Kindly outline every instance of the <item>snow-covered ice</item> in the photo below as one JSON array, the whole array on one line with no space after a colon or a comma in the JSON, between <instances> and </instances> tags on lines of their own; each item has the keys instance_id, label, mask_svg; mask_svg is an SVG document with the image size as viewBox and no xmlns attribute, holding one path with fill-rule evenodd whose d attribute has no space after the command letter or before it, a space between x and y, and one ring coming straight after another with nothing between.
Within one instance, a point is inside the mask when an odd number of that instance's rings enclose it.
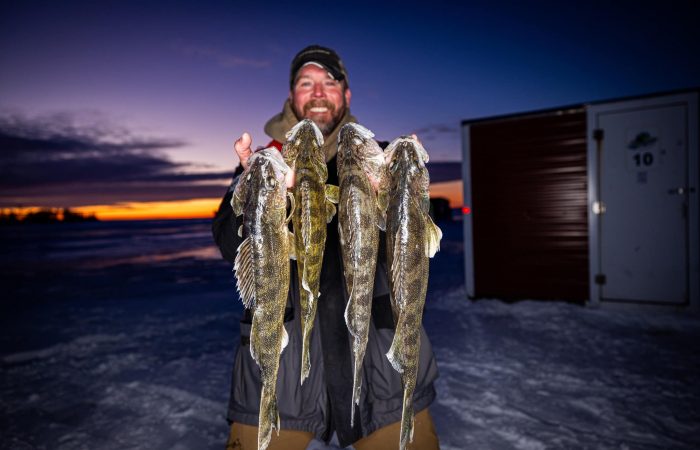
<instances>
[{"instance_id":1,"label":"snow-covered ice","mask_svg":"<svg viewBox=\"0 0 700 450\"><path fill-rule=\"evenodd\" d=\"M2 229L0 263L2 281L7 293L0 305L0 449L221 449L228 434L225 415L233 353L238 341L238 320L241 312L229 265L221 259L211 242L208 221L65 224ZM523 301L509 304L495 299L467 301L463 284L461 224L442 223L445 238L433 263L424 323L436 353L440 375L437 385L438 398L431 408L443 449L700 449L700 318L687 312L597 309L561 302Z\"/></svg>"}]
</instances>

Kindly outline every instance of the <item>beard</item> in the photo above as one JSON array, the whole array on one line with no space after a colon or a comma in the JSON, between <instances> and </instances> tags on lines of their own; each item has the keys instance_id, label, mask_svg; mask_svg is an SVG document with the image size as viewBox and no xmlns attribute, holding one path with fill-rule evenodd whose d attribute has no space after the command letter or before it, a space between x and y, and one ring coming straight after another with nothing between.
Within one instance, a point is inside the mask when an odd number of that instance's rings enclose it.
<instances>
[{"instance_id":1,"label":"beard","mask_svg":"<svg viewBox=\"0 0 700 450\"><path fill-rule=\"evenodd\" d=\"M324 137L328 137L340 122L346 111L346 102L344 96L343 96L341 105L336 109L336 106L327 100L323 99L311 100L303 106L303 111L294 111L296 116L300 120L307 118L312 120L319 128ZM310 112L311 108L315 107L326 107L329 112L329 118L327 115L319 116Z\"/></svg>"}]
</instances>

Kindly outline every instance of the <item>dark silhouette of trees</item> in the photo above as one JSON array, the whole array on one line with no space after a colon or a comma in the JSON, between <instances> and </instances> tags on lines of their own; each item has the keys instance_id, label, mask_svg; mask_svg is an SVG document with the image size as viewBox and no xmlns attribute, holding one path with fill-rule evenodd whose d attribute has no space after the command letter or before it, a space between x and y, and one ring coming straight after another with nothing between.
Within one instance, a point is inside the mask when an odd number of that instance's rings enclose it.
<instances>
[{"instance_id":1,"label":"dark silhouette of trees","mask_svg":"<svg viewBox=\"0 0 700 450\"><path fill-rule=\"evenodd\" d=\"M73 211L68 208L43 208L38 210L29 212L22 214L12 209L4 209L0 210L0 224L4 225L19 224L28 224L67 223L72 223L92 221L98 221L97 217L93 214L85 214Z\"/></svg>"}]
</instances>

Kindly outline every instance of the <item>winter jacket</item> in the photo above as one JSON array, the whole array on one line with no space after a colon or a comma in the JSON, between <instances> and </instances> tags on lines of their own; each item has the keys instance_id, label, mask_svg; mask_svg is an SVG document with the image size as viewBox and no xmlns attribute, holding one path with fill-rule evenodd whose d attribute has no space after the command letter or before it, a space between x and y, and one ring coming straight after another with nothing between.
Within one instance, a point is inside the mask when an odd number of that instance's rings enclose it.
<instances>
[{"instance_id":1,"label":"winter jacket","mask_svg":"<svg viewBox=\"0 0 700 450\"><path fill-rule=\"evenodd\" d=\"M281 355L277 386L277 400L282 428L311 432L320 440L328 440L335 430L341 446L347 446L372 432L401 418L403 391L400 376L392 367L385 355L390 347L394 332L394 322L391 309L386 268L385 235L381 234L369 336L363 367L363 378L360 404L355 413L354 427L350 427L350 417L353 380L350 338L344 319L344 313L348 298L345 286L336 215L328 225L322 268L319 303L311 338L310 356L311 368L309 378L300 386L301 344L300 304L296 262L291 261L290 287L285 315L285 326L290 341ZM241 322L241 340L235 356L228 413L228 421L257 426L260 397L260 370L249 353L249 337L252 315L245 309ZM241 239L235 231L242 222L241 216L234 218L230 202L237 177L224 197L213 222L213 236L224 258L233 264ZM437 376L437 369L431 345L422 328L419 370L413 408L418 412L428 406L435 398L433 383ZM288 130L298 122L287 100L282 112L268 122L264 130L274 139L273 144L279 146ZM327 183L338 185L336 162L337 134L341 125L357 120L347 112L338 126L324 142L329 177Z\"/></svg>"}]
</instances>

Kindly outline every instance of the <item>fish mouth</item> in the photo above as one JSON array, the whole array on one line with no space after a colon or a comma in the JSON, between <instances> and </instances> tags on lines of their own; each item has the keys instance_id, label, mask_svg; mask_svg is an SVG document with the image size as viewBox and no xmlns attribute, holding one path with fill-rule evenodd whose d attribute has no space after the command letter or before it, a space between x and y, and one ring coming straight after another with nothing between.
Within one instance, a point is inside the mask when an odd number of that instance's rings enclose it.
<instances>
[{"instance_id":1,"label":"fish mouth","mask_svg":"<svg viewBox=\"0 0 700 450\"><path fill-rule=\"evenodd\" d=\"M375 136L373 132L363 126L353 122L349 122L342 127L339 133L339 139L348 142L353 141L356 145L360 145L363 141L371 139Z\"/></svg>"}]
</instances>

